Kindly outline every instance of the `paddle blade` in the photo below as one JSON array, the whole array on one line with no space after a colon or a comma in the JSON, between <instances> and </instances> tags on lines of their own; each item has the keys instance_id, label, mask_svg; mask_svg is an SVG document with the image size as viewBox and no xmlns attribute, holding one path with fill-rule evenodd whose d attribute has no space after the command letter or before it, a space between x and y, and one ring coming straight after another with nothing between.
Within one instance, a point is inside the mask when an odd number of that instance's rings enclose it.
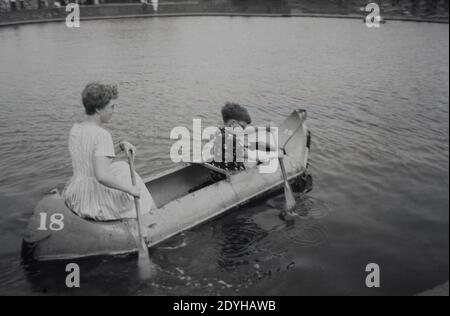
<instances>
[{"instance_id":1,"label":"paddle blade","mask_svg":"<svg viewBox=\"0 0 450 316\"><path fill-rule=\"evenodd\" d=\"M141 255L141 252L139 252L138 263L138 268L139 278L142 280L147 280L153 278L156 273L155 265L154 264L150 259L148 255Z\"/></svg>"},{"instance_id":2,"label":"paddle blade","mask_svg":"<svg viewBox=\"0 0 450 316\"><path fill-rule=\"evenodd\" d=\"M284 187L284 192L286 200L286 209L288 213L292 213L294 211L296 204L296 203L292 190L292 189L288 182Z\"/></svg>"},{"instance_id":3,"label":"paddle blade","mask_svg":"<svg viewBox=\"0 0 450 316\"><path fill-rule=\"evenodd\" d=\"M151 261L147 246L146 247L145 241L141 239L141 244L138 250L138 263L137 261L139 275L140 279L145 280L152 278L155 274L156 273L155 264Z\"/></svg>"},{"instance_id":4,"label":"paddle blade","mask_svg":"<svg viewBox=\"0 0 450 316\"><path fill-rule=\"evenodd\" d=\"M281 219L289 224L293 224L295 221L296 217L298 217L298 214L294 212L294 211L296 204L295 198L294 198L292 190L288 182L286 186L286 183L284 187L284 192L286 204L286 208L285 209L281 211L279 215Z\"/></svg>"},{"instance_id":5,"label":"paddle blade","mask_svg":"<svg viewBox=\"0 0 450 316\"><path fill-rule=\"evenodd\" d=\"M284 182L284 192L286 203L286 210L284 211L280 214L282 218L286 218L286 214L288 214L291 216L295 216L296 214L292 211L295 209L296 203L293 193L292 189L288 181L288 177L285 168L284 161L283 157L279 157L279 163L283 178Z\"/></svg>"}]
</instances>

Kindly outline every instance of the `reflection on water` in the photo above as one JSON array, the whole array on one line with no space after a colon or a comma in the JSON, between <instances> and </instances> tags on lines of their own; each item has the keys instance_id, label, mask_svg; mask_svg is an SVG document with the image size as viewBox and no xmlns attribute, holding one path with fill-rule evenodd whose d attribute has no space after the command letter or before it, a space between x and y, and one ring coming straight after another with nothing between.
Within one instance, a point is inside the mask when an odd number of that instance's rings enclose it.
<instances>
[{"instance_id":1,"label":"reflection on water","mask_svg":"<svg viewBox=\"0 0 450 316\"><path fill-rule=\"evenodd\" d=\"M29 265L24 265L24 271L28 282L31 286L31 291L36 294L57 295L116 295L126 295L136 293L143 284L139 275L139 270L136 264L137 258L133 256L117 258L110 257L106 258L101 257L90 259L75 260L80 268L80 288L66 288L66 278L69 273L65 273L66 265L74 261L60 261L41 263Z\"/></svg>"},{"instance_id":2,"label":"reflection on water","mask_svg":"<svg viewBox=\"0 0 450 316\"><path fill-rule=\"evenodd\" d=\"M376 30L366 28L360 21L296 18L185 17L177 18L86 22L75 32L55 23L1 29L0 87L0 203L0 294L126 294L135 295L182 294L215 295L238 294L345 294L414 294L448 280L448 247L449 75L448 25L391 22ZM44 192L58 184L66 182L72 173L66 139L72 124L82 118L80 93L84 85L91 80L105 80L118 83L120 92L118 117L108 126L115 140L126 139L138 145L137 169L144 176L169 168L170 132L174 126L192 126L192 118L202 118L204 125L220 124L220 108L226 100L246 104L256 125L281 122L293 109L304 108L308 111L308 124L313 134L310 171L314 178L314 191L296 196L299 218L294 225L287 225L277 217L285 198L281 195L236 211L188 232L150 251L159 273L152 281L140 282L134 257L79 260L82 278L80 290L64 289L64 264L50 263L26 269L19 260L22 235L29 215ZM380 263L383 273L383 287L375 291L364 286L364 266L370 262Z\"/></svg>"},{"instance_id":3,"label":"reflection on water","mask_svg":"<svg viewBox=\"0 0 450 316\"><path fill-rule=\"evenodd\" d=\"M239 218L238 220L231 223L227 223L221 227L221 237L218 238L218 267L225 269L231 269L241 265L248 265L249 263L248 257L252 254L256 254L258 250L255 244L262 239L267 236L267 233L257 226L257 224L251 221L251 218Z\"/></svg>"}]
</instances>

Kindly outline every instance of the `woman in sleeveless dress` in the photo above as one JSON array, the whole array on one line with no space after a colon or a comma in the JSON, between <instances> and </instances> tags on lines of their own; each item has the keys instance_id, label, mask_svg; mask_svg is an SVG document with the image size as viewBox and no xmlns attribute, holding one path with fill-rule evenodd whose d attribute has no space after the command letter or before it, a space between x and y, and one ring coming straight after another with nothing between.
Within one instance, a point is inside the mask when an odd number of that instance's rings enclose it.
<instances>
[{"instance_id":1,"label":"woman in sleeveless dress","mask_svg":"<svg viewBox=\"0 0 450 316\"><path fill-rule=\"evenodd\" d=\"M115 154L113 142L111 135L102 125L110 121L113 115L115 106L113 101L118 98L118 91L116 86L95 82L87 85L82 94L82 100L87 116L84 122L74 124L70 132L69 141L69 148L72 160L73 175L63 192L67 206L74 212L81 217L99 221L117 220L123 218L136 218L136 213L134 202L134 197L140 198L141 212L146 213L156 206L153 200L141 178L136 174L136 186L132 186L129 165L125 162L114 162ZM135 148L129 142L121 142L120 147L127 152L131 150L135 154Z\"/></svg>"}]
</instances>

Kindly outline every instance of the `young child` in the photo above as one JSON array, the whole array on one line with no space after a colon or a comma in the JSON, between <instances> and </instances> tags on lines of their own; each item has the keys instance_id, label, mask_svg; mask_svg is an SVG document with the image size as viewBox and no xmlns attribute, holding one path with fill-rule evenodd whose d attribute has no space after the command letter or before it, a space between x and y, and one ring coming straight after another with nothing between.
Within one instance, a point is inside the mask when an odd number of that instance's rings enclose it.
<instances>
[{"instance_id":1,"label":"young child","mask_svg":"<svg viewBox=\"0 0 450 316\"><path fill-rule=\"evenodd\" d=\"M244 160L243 157L244 149L243 144L239 141L237 135L233 134L233 129L240 128L243 130L251 123L251 118L247 110L239 104L227 102L221 110L224 126L219 128L219 132L216 136L214 142L214 160L210 162L212 165L228 171L236 171L245 170Z\"/></svg>"},{"instance_id":2,"label":"young child","mask_svg":"<svg viewBox=\"0 0 450 316\"><path fill-rule=\"evenodd\" d=\"M221 110L224 126L219 129L220 132L216 136L214 142L214 160L210 163L215 166L228 171L240 171L257 165L257 151L260 150L266 151L277 150L276 146L274 142L267 144L264 139L256 141L256 135L254 135L254 143L249 143L249 133L256 133L255 129L250 129L252 120L246 108L236 103L227 102ZM253 163L248 161L250 156L252 156Z\"/></svg>"}]
</instances>

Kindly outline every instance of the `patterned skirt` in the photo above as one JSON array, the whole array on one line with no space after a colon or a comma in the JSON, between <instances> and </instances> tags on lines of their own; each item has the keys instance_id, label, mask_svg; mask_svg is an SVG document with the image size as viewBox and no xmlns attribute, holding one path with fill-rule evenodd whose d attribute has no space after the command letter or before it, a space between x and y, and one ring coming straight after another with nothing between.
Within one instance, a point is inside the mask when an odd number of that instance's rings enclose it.
<instances>
[{"instance_id":1,"label":"patterned skirt","mask_svg":"<svg viewBox=\"0 0 450 316\"><path fill-rule=\"evenodd\" d=\"M75 213L81 217L99 221L104 221L117 220L123 218L136 218L136 212L134 202L134 198L130 195L121 191L109 188L101 184L95 177L83 176L73 176L68 183L62 193L68 207ZM140 177L136 173L136 180L137 184L141 189L141 199L140 197L141 211L143 214L148 213L151 209L156 208L155 204L148 190ZM126 162L120 161L111 164L111 172L113 176L131 186L131 180L129 166Z\"/></svg>"}]
</instances>

